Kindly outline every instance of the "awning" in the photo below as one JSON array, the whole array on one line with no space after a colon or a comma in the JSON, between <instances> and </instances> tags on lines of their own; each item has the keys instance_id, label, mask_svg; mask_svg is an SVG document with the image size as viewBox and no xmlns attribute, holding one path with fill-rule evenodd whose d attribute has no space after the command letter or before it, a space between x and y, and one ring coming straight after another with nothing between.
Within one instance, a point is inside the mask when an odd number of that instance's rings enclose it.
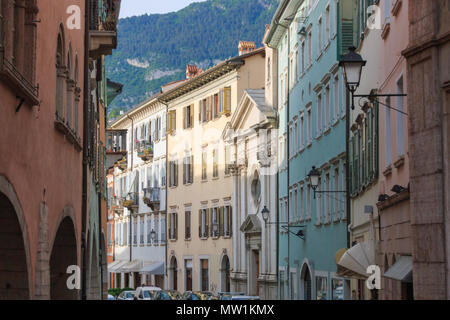
<instances>
[{"instance_id":1,"label":"awning","mask_svg":"<svg viewBox=\"0 0 450 320\"><path fill-rule=\"evenodd\" d=\"M412 257L410 256L401 256L388 270L388 271L384 273L384 277L404 282L412 283L413 280L412 275Z\"/></svg>"},{"instance_id":2,"label":"awning","mask_svg":"<svg viewBox=\"0 0 450 320\"><path fill-rule=\"evenodd\" d=\"M342 276L362 279L366 279L369 275L367 273L367 268L372 265L375 265L375 244L371 241L360 243L345 251L342 255L337 263L338 267L338 274Z\"/></svg>"},{"instance_id":3,"label":"awning","mask_svg":"<svg viewBox=\"0 0 450 320\"><path fill-rule=\"evenodd\" d=\"M118 269L117 272L122 273L128 273L135 272L139 272L142 266L142 261L140 260L133 260L135 261L128 262Z\"/></svg>"},{"instance_id":4,"label":"awning","mask_svg":"<svg viewBox=\"0 0 450 320\"><path fill-rule=\"evenodd\" d=\"M144 262L144 266L141 268L140 273L143 274L162 275L164 275L165 271L164 264L164 262Z\"/></svg>"},{"instance_id":5,"label":"awning","mask_svg":"<svg viewBox=\"0 0 450 320\"><path fill-rule=\"evenodd\" d=\"M113 262L109 264L108 265L108 272L115 273L121 273L117 271L119 269L129 261L117 260Z\"/></svg>"}]
</instances>

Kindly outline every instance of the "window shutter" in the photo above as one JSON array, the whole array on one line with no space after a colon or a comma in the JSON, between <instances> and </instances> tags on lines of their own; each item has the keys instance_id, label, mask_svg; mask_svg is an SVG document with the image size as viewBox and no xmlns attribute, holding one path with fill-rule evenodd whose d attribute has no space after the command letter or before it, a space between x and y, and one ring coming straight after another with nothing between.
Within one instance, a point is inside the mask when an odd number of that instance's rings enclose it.
<instances>
[{"instance_id":1,"label":"window shutter","mask_svg":"<svg viewBox=\"0 0 450 320\"><path fill-rule=\"evenodd\" d=\"M338 60L342 60L343 56L348 53L348 47L358 47L358 43L359 41L358 36L357 9L358 5L357 1L351 0L340 0L338 6L339 6L338 13L338 33L337 31L338 39Z\"/></svg>"},{"instance_id":2,"label":"window shutter","mask_svg":"<svg viewBox=\"0 0 450 320\"><path fill-rule=\"evenodd\" d=\"M209 237L210 232L211 234L210 221L211 221L210 217L211 213L211 209L206 209L206 225L205 229L206 233L206 237Z\"/></svg>"},{"instance_id":3,"label":"window shutter","mask_svg":"<svg viewBox=\"0 0 450 320\"><path fill-rule=\"evenodd\" d=\"M178 186L178 161L175 161L174 164L174 185L175 187Z\"/></svg>"},{"instance_id":4,"label":"window shutter","mask_svg":"<svg viewBox=\"0 0 450 320\"><path fill-rule=\"evenodd\" d=\"M224 90L224 113L227 114L231 114L231 87L225 87Z\"/></svg>"},{"instance_id":5,"label":"window shutter","mask_svg":"<svg viewBox=\"0 0 450 320\"><path fill-rule=\"evenodd\" d=\"M190 166L189 175L190 173L189 182L192 183L193 183L194 169L194 156L191 156L190 159Z\"/></svg>"},{"instance_id":6,"label":"window shutter","mask_svg":"<svg viewBox=\"0 0 450 320\"><path fill-rule=\"evenodd\" d=\"M187 128L186 117L187 111L187 107L183 108L183 129L186 129Z\"/></svg>"},{"instance_id":7,"label":"window shutter","mask_svg":"<svg viewBox=\"0 0 450 320\"><path fill-rule=\"evenodd\" d=\"M199 238L202 238L202 211L201 208L199 211L198 220L199 224L198 222L199 226Z\"/></svg>"},{"instance_id":8,"label":"window shutter","mask_svg":"<svg viewBox=\"0 0 450 320\"><path fill-rule=\"evenodd\" d=\"M224 207L220 207L219 210L219 236L224 236Z\"/></svg>"},{"instance_id":9,"label":"window shutter","mask_svg":"<svg viewBox=\"0 0 450 320\"><path fill-rule=\"evenodd\" d=\"M168 217L169 234L169 237L172 241L173 237L172 228L172 222L171 224L172 218L172 214L169 214Z\"/></svg>"},{"instance_id":10,"label":"window shutter","mask_svg":"<svg viewBox=\"0 0 450 320\"><path fill-rule=\"evenodd\" d=\"M199 123L203 122L202 121L202 101L200 101L199 104L199 108L198 112L199 118Z\"/></svg>"},{"instance_id":11,"label":"window shutter","mask_svg":"<svg viewBox=\"0 0 450 320\"><path fill-rule=\"evenodd\" d=\"M228 221L229 227L228 225L229 236L232 236L232 216L233 218L232 212L232 208L233 207L229 206L228 215L229 215L228 217Z\"/></svg>"},{"instance_id":12,"label":"window shutter","mask_svg":"<svg viewBox=\"0 0 450 320\"><path fill-rule=\"evenodd\" d=\"M193 103L190 107L190 127L193 128L194 126L194 116L193 118L194 110L194 105Z\"/></svg>"},{"instance_id":13,"label":"window shutter","mask_svg":"<svg viewBox=\"0 0 450 320\"><path fill-rule=\"evenodd\" d=\"M184 158L183 165L183 184L186 184L187 180L186 182L186 158Z\"/></svg>"},{"instance_id":14,"label":"window shutter","mask_svg":"<svg viewBox=\"0 0 450 320\"><path fill-rule=\"evenodd\" d=\"M175 219L174 223L175 235L175 240L178 240L178 215L176 212L174 215L174 221Z\"/></svg>"}]
</instances>

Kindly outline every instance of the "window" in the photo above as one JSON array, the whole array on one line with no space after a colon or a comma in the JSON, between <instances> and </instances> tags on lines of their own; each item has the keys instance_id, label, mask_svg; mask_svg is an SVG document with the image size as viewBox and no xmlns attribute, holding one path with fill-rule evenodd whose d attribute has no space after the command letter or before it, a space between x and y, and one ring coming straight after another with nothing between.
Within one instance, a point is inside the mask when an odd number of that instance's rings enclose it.
<instances>
[{"instance_id":1,"label":"window","mask_svg":"<svg viewBox=\"0 0 450 320\"><path fill-rule=\"evenodd\" d=\"M305 45L304 40L301 45L301 59L302 67L301 72L302 70L302 75L304 74L305 70Z\"/></svg>"},{"instance_id":2,"label":"window","mask_svg":"<svg viewBox=\"0 0 450 320\"><path fill-rule=\"evenodd\" d=\"M205 148L202 153L202 180L207 180L207 151Z\"/></svg>"},{"instance_id":3,"label":"window","mask_svg":"<svg viewBox=\"0 0 450 320\"><path fill-rule=\"evenodd\" d=\"M166 243L166 219L162 217L160 219L161 228L160 226L160 234L161 232L160 241L162 243Z\"/></svg>"},{"instance_id":4,"label":"window","mask_svg":"<svg viewBox=\"0 0 450 320\"><path fill-rule=\"evenodd\" d=\"M218 178L219 176L218 164L219 158L218 153L218 149L214 149L216 150L213 150L213 178Z\"/></svg>"},{"instance_id":5,"label":"window","mask_svg":"<svg viewBox=\"0 0 450 320\"><path fill-rule=\"evenodd\" d=\"M160 225L161 217L154 217L154 231L156 232L155 241L154 239L154 244L158 244L159 242Z\"/></svg>"},{"instance_id":6,"label":"window","mask_svg":"<svg viewBox=\"0 0 450 320\"><path fill-rule=\"evenodd\" d=\"M193 127L193 107L192 105L184 108L183 118L184 129L188 129Z\"/></svg>"},{"instance_id":7,"label":"window","mask_svg":"<svg viewBox=\"0 0 450 320\"><path fill-rule=\"evenodd\" d=\"M331 122L330 119L331 106L330 101L330 87L327 85L325 89L325 128L328 129L330 125Z\"/></svg>"},{"instance_id":8,"label":"window","mask_svg":"<svg viewBox=\"0 0 450 320\"><path fill-rule=\"evenodd\" d=\"M311 144L312 140L312 124L311 113L311 109L309 109L307 113L307 124L308 134L307 139L308 137L308 145Z\"/></svg>"},{"instance_id":9,"label":"window","mask_svg":"<svg viewBox=\"0 0 450 320\"><path fill-rule=\"evenodd\" d=\"M322 224L322 198L321 194L317 193L316 196L315 203L316 201L316 225L318 225ZM319 183L317 189L317 191L320 191L322 188L322 182L320 178L319 179Z\"/></svg>"},{"instance_id":10,"label":"window","mask_svg":"<svg viewBox=\"0 0 450 320\"><path fill-rule=\"evenodd\" d=\"M190 240L191 238L191 211L190 209L186 209L185 214L185 240Z\"/></svg>"},{"instance_id":11,"label":"window","mask_svg":"<svg viewBox=\"0 0 450 320\"><path fill-rule=\"evenodd\" d=\"M174 110L171 111L170 110L167 116L168 121L167 128L167 133L170 134L174 133L176 129L176 111ZM158 118L157 121L156 135L159 137L160 123L160 119L162 118Z\"/></svg>"},{"instance_id":12,"label":"window","mask_svg":"<svg viewBox=\"0 0 450 320\"><path fill-rule=\"evenodd\" d=\"M192 260L185 260L185 291L192 291L193 289L193 277L192 279L193 273L193 267Z\"/></svg>"},{"instance_id":13,"label":"window","mask_svg":"<svg viewBox=\"0 0 450 320\"><path fill-rule=\"evenodd\" d=\"M220 233L219 214L219 209L220 208L216 207L212 209L211 226L211 237L215 238L219 237Z\"/></svg>"},{"instance_id":14,"label":"window","mask_svg":"<svg viewBox=\"0 0 450 320\"><path fill-rule=\"evenodd\" d=\"M339 219L339 211L340 203L339 205L340 199L344 198L341 196L335 196L334 201L334 221L338 221ZM336 168L334 171L334 190L339 191L339 190L343 190L345 189L341 189L339 185L339 168Z\"/></svg>"},{"instance_id":15,"label":"window","mask_svg":"<svg viewBox=\"0 0 450 320\"><path fill-rule=\"evenodd\" d=\"M208 238L209 228L209 216L210 210L208 209L203 209L199 210L199 236L201 239L205 239Z\"/></svg>"},{"instance_id":16,"label":"window","mask_svg":"<svg viewBox=\"0 0 450 320\"><path fill-rule=\"evenodd\" d=\"M296 118L294 125L294 151L297 152L298 152L299 148L299 141L298 136L299 138L298 129L298 123Z\"/></svg>"},{"instance_id":17,"label":"window","mask_svg":"<svg viewBox=\"0 0 450 320\"><path fill-rule=\"evenodd\" d=\"M183 184L189 184L193 183L193 156L188 156L184 158L183 175Z\"/></svg>"},{"instance_id":18,"label":"window","mask_svg":"<svg viewBox=\"0 0 450 320\"><path fill-rule=\"evenodd\" d=\"M65 110L64 103L64 96L66 77L66 69L64 65L64 49L65 43L64 45L63 31L58 35L57 43L56 62L56 88L55 93L56 91L55 106L56 110L55 111L55 116L57 121L64 121Z\"/></svg>"},{"instance_id":19,"label":"window","mask_svg":"<svg viewBox=\"0 0 450 320\"><path fill-rule=\"evenodd\" d=\"M140 238L140 244L143 245L144 243L144 218L142 217L138 218L140 219L140 228L139 232Z\"/></svg>"},{"instance_id":20,"label":"window","mask_svg":"<svg viewBox=\"0 0 450 320\"><path fill-rule=\"evenodd\" d=\"M172 240L177 240L178 236L178 220L177 213L175 212L173 212L169 214L169 239Z\"/></svg>"},{"instance_id":21,"label":"window","mask_svg":"<svg viewBox=\"0 0 450 320\"><path fill-rule=\"evenodd\" d=\"M298 50L296 50L295 55L295 74L294 83L297 83L298 79L298 61L299 57Z\"/></svg>"},{"instance_id":22,"label":"window","mask_svg":"<svg viewBox=\"0 0 450 320\"><path fill-rule=\"evenodd\" d=\"M170 161L169 164L169 171L170 169L169 176L170 182L169 187L174 187L178 186L178 161L174 160L176 161Z\"/></svg>"},{"instance_id":23,"label":"window","mask_svg":"<svg viewBox=\"0 0 450 320\"><path fill-rule=\"evenodd\" d=\"M201 291L209 291L209 261L206 259L202 259L200 260L201 268Z\"/></svg>"},{"instance_id":24,"label":"window","mask_svg":"<svg viewBox=\"0 0 450 320\"><path fill-rule=\"evenodd\" d=\"M133 244L136 245L137 245L137 235L138 231L137 218L134 218L133 221Z\"/></svg>"},{"instance_id":25,"label":"window","mask_svg":"<svg viewBox=\"0 0 450 320\"><path fill-rule=\"evenodd\" d=\"M304 187L302 186L300 187L299 202L299 207L300 221L304 221L304 216L305 218L304 211Z\"/></svg>"},{"instance_id":26,"label":"window","mask_svg":"<svg viewBox=\"0 0 450 320\"><path fill-rule=\"evenodd\" d=\"M320 94L318 95L317 106L317 134L318 138L321 134L322 132L322 95Z\"/></svg>"},{"instance_id":27,"label":"window","mask_svg":"<svg viewBox=\"0 0 450 320\"><path fill-rule=\"evenodd\" d=\"M147 216L147 245L150 245L152 241L151 236L152 227L151 226L151 217L149 216Z\"/></svg>"},{"instance_id":28,"label":"window","mask_svg":"<svg viewBox=\"0 0 450 320\"><path fill-rule=\"evenodd\" d=\"M322 277L318 276L320 277L316 277L316 299L319 300L328 300L328 296L327 277Z\"/></svg>"},{"instance_id":29,"label":"window","mask_svg":"<svg viewBox=\"0 0 450 320\"><path fill-rule=\"evenodd\" d=\"M327 5L325 17L325 21L326 35L325 33L326 39L327 44L330 39L330 7L328 6Z\"/></svg>"},{"instance_id":30,"label":"window","mask_svg":"<svg viewBox=\"0 0 450 320\"><path fill-rule=\"evenodd\" d=\"M392 162L392 147L391 120L391 109L389 108L384 108L385 110L385 127L386 125L385 133L386 131L385 138L385 153L386 151L385 160L386 164L385 167L391 166ZM386 97L386 105L390 106L391 100L389 96L387 99Z\"/></svg>"},{"instance_id":31,"label":"window","mask_svg":"<svg viewBox=\"0 0 450 320\"><path fill-rule=\"evenodd\" d=\"M312 64L312 35L311 31L309 31L308 36L308 66L309 68Z\"/></svg>"},{"instance_id":32,"label":"window","mask_svg":"<svg viewBox=\"0 0 450 320\"><path fill-rule=\"evenodd\" d=\"M165 161L162 161L161 166L161 186L163 189L166 185L166 165Z\"/></svg>"},{"instance_id":33,"label":"window","mask_svg":"<svg viewBox=\"0 0 450 320\"><path fill-rule=\"evenodd\" d=\"M214 119L218 118L220 114L219 113L219 96L220 95L216 94L212 96L212 101L213 117Z\"/></svg>"},{"instance_id":34,"label":"window","mask_svg":"<svg viewBox=\"0 0 450 320\"><path fill-rule=\"evenodd\" d=\"M396 107L400 112L396 112L397 126L396 124L397 132L397 154L399 157L404 156L405 151L404 130L404 125L405 119L404 114L400 113L404 111L404 97L400 96L396 98ZM403 77L402 77L398 80L397 85L397 94L404 94L403 83Z\"/></svg>"},{"instance_id":35,"label":"window","mask_svg":"<svg viewBox=\"0 0 450 320\"><path fill-rule=\"evenodd\" d=\"M224 154L225 158L225 175L229 175L231 172L231 145L226 145L228 146L225 146Z\"/></svg>"},{"instance_id":36,"label":"window","mask_svg":"<svg viewBox=\"0 0 450 320\"><path fill-rule=\"evenodd\" d=\"M331 206L330 199L330 195L326 194L324 194L325 198L324 200L325 206L325 223L329 223L330 221L330 216ZM330 191L330 175L328 172L325 176L325 191Z\"/></svg>"},{"instance_id":37,"label":"window","mask_svg":"<svg viewBox=\"0 0 450 320\"><path fill-rule=\"evenodd\" d=\"M296 188L294 191L294 220L298 221L297 220L299 215L298 208L298 192Z\"/></svg>"},{"instance_id":38,"label":"window","mask_svg":"<svg viewBox=\"0 0 450 320\"><path fill-rule=\"evenodd\" d=\"M318 22L318 55L319 57L322 51L323 42L322 37L322 18L320 18Z\"/></svg>"},{"instance_id":39,"label":"window","mask_svg":"<svg viewBox=\"0 0 450 320\"><path fill-rule=\"evenodd\" d=\"M309 184L307 187L307 193L306 198L307 202L306 213L306 219L309 220L311 219L311 187Z\"/></svg>"},{"instance_id":40,"label":"window","mask_svg":"<svg viewBox=\"0 0 450 320\"><path fill-rule=\"evenodd\" d=\"M334 79L334 121L337 121L339 116L339 78L337 74Z\"/></svg>"},{"instance_id":41,"label":"window","mask_svg":"<svg viewBox=\"0 0 450 320\"><path fill-rule=\"evenodd\" d=\"M232 207L228 205L223 208L224 210L224 218L223 223L224 233L223 233L225 237L231 237L232 233Z\"/></svg>"},{"instance_id":42,"label":"window","mask_svg":"<svg viewBox=\"0 0 450 320\"><path fill-rule=\"evenodd\" d=\"M332 288L331 286L332 292L332 300L344 300L344 281L341 279L332 279Z\"/></svg>"}]
</instances>

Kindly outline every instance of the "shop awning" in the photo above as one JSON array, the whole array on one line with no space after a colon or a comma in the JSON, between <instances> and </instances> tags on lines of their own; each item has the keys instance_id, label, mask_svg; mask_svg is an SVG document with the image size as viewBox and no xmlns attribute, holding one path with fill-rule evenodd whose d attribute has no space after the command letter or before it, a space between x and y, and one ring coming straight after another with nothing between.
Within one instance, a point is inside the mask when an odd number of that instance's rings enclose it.
<instances>
[{"instance_id":1,"label":"shop awning","mask_svg":"<svg viewBox=\"0 0 450 320\"><path fill-rule=\"evenodd\" d=\"M412 257L410 256L401 256L384 274L383 276L392 279L404 282L408 282L411 283L413 279L412 278L412 269L413 271Z\"/></svg>"},{"instance_id":2,"label":"shop awning","mask_svg":"<svg viewBox=\"0 0 450 320\"><path fill-rule=\"evenodd\" d=\"M108 265L108 272L113 273L121 273L117 271L119 269L129 261L117 260L109 264Z\"/></svg>"},{"instance_id":3,"label":"shop awning","mask_svg":"<svg viewBox=\"0 0 450 320\"><path fill-rule=\"evenodd\" d=\"M140 273L143 274L162 275L165 273L164 266L164 262L144 262L144 266L141 268Z\"/></svg>"},{"instance_id":4,"label":"shop awning","mask_svg":"<svg viewBox=\"0 0 450 320\"><path fill-rule=\"evenodd\" d=\"M139 272L142 266L142 260L133 260L135 261L128 262L121 267L117 270L120 273L124 273Z\"/></svg>"},{"instance_id":5,"label":"shop awning","mask_svg":"<svg viewBox=\"0 0 450 320\"><path fill-rule=\"evenodd\" d=\"M338 267L338 274L342 276L356 278L364 279L369 276L366 272L368 267L375 264L375 244L371 241L367 242L359 243L358 244L347 250L342 255L337 263Z\"/></svg>"}]
</instances>

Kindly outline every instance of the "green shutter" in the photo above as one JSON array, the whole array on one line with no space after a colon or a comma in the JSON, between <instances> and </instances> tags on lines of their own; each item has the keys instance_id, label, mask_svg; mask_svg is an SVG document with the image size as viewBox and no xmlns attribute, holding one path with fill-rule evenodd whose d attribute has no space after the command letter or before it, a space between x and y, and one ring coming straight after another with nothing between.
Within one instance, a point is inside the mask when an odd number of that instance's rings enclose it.
<instances>
[{"instance_id":1,"label":"green shutter","mask_svg":"<svg viewBox=\"0 0 450 320\"><path fill-rule=\"evenodd\" d=\"M348 53L348 48L353 46L356 47L358 46L358 30L357 7L357 2L353 0L340 0L338 6L339 6L338 13L338 39L337 54L338 60L341 60L344 55Z\"/></svg>"}]
</instances>

